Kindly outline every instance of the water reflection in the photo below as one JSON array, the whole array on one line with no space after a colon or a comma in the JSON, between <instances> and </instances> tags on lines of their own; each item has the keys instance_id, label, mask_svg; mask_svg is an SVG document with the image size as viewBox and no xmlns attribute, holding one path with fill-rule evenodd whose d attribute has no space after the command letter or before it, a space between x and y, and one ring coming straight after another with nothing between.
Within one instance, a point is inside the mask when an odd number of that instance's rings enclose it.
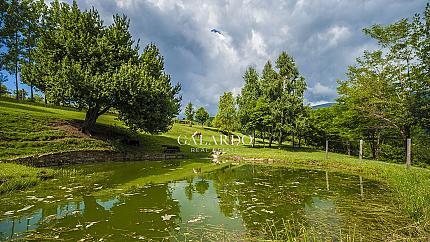
<instances>
[{"instance_id":1,"label":"water reflection","mask_svg":"<svg viewBox=\"0 0 430 242\"><path fill-rule=\"evenodd\" d=\"M133 240L137 239L150 240L159 240L167 238L183 239L185 234L192 234L199 238L207 237L218 231L231 231L236 234L245 233L252 236L266 236L261 234L268 221L272 221L276 226L281 227L284 221L293 221L310 228L323 238L336 238L338 231L348 229L352 227L369 238L377 238L387 223L392 225L398 222L385 217L382 224L379 217L385 212L390 214L394 211L373 211L367 204L380 204L386 206L388 193L378 184L371 181L363 181L362 177L331 173L321 171L288 169L249 165L224 169L197 177L190 177L181 181L175 181L158 184L149 184L140 189L122 192L110 197L98 197L90 194L79 196L74 196L73 200L63 200L52 204L40 202L30 209L4 218L0 222L0 241L25 236L29 239L63 239L75 241L85 238L89 240ZM363 196L365 187L368 196ZM359 178L360 186L356 186Z\"/></svg>"}]
</instances>

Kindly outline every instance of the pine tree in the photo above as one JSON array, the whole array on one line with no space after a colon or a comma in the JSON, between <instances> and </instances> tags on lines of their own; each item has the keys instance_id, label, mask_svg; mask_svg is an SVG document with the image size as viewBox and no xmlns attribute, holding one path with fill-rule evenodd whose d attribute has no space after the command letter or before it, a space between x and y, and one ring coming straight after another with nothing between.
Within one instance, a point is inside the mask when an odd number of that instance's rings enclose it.
<instances>
[{"instance_id":1,"label":"pine tree","mask_svg":"<svg viewBox=\"0 0 430 242\"><path fill-rule=\"evenodd\" d=\"M194 116L195 112L193 106L191 102L189 102L185 108L185 114L186 118L190 123L191 126L194 119Z\"/></svg>"}]
</instances>

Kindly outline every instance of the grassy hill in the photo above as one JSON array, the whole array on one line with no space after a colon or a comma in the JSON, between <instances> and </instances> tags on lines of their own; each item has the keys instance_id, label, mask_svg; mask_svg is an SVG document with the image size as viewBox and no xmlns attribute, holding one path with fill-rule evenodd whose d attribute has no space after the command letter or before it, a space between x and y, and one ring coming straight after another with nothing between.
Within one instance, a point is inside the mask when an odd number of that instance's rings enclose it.
<instances>
[{"instance_id":1,"label":"grassy hill","mask_svg":"<svg viewBox=\"0 0 430 242\"><path fill-rule=\"evenodd\" d=\"M194 125L193 127L182 124L175 124L168 133L161 135L138 134L130 131L113 115L103 115L97 120L97 124L92 136L85 135L79 131L79 127L85 116L84 112L74 110L40 106L7 99L0 99L0 160L9 159L26 156L54 152L76 150L123 150L149 153L162 152L162 145L177 145L177 138L179 135L190 138L195 131L204 132L205 142L213 135L217 136L221 135L218 131ZM121 140L130 138L139 139L141 144L137 147L122 144ZM190 151L189 147L183 149L184 152Z\"/></svg>"}]
</instances>

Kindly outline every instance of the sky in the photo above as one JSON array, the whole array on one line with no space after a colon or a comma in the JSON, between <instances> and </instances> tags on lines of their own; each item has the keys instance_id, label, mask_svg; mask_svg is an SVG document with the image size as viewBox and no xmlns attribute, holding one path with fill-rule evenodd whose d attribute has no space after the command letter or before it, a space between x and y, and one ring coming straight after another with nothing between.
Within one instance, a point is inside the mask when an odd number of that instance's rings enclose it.
<instances>
[{"instance_id":1,"label":"sky","mask_svg":"<svg viewBox=\"0 0 430 242\"><path fill-rule=\"evenodd\" d=\"M197 107L204 106L212 116L216 114L219 96L228 91L239 94L244 82L242 77L246 67L255 66L260 73L267 60L274 62L279 54L284 51L293 56L301 74L305 77L308 87L305 96L305 102L312 105L335 101L336 96L337 79L344 79L348 66L354 64L356 58L362 55L363 51L375 49L378 43L363 34L362 29L375 24L389 24L404 18L412 17L416 13L423 12L426 2L422 0L270 0L204 0L77 0L80 9L97 8L106 25L112 23L112 15L116 13L125 14L131 21L130 29L135 39L140 39L141 48L151 42L157 45L165 59L166 72L171 75L173 83L182 83L182 106L191 101ZM12 75L7 83L8 88L13 89ZM221 31L222 35L210 31L214 28Z\"/></svg>"}]
</instances>

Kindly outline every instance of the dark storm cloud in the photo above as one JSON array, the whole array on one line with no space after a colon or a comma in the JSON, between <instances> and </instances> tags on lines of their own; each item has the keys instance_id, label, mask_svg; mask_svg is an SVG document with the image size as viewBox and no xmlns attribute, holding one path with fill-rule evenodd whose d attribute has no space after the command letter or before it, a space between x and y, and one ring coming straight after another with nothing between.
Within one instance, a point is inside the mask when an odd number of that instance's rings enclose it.
<instances>
[{"instance_id":1,"label":"dark storm cloud","mask_svg":"<svg viewBox=\"0 0 430 242\"><path fill-rule=\"evenodd\" d=\"M317 103L334 100L336 96L336 79L344 78L347 66L353 64L356 57L360 56L364 49L375 49L375 42L364 36L361 29L377 23L387 24L420 12L424 9L425 3L421 0L410 1L398 0L347 1L333 0L321 0L273 1L261 0L235 1L147 0L79 0L78 5L82 8L96 7L108 25L111 21L111 16L115 13L126 14L131 20L131 30L135 38L140 38L142 46L152 42L159 46L165 58L166 69L174 81L182 84L183 103L190 101L199 106L206 106L212 115L216 113L218 97L225 91L239 92L243 84L242 75L247 66L254 65L260 70L268 59L274 61L279 53L284 50L294 56L301 72L307 80L308 90L305 95L308 102ZM221 31L223 35L209 32L214 28Z\"/></svg>"}]
</instances>

